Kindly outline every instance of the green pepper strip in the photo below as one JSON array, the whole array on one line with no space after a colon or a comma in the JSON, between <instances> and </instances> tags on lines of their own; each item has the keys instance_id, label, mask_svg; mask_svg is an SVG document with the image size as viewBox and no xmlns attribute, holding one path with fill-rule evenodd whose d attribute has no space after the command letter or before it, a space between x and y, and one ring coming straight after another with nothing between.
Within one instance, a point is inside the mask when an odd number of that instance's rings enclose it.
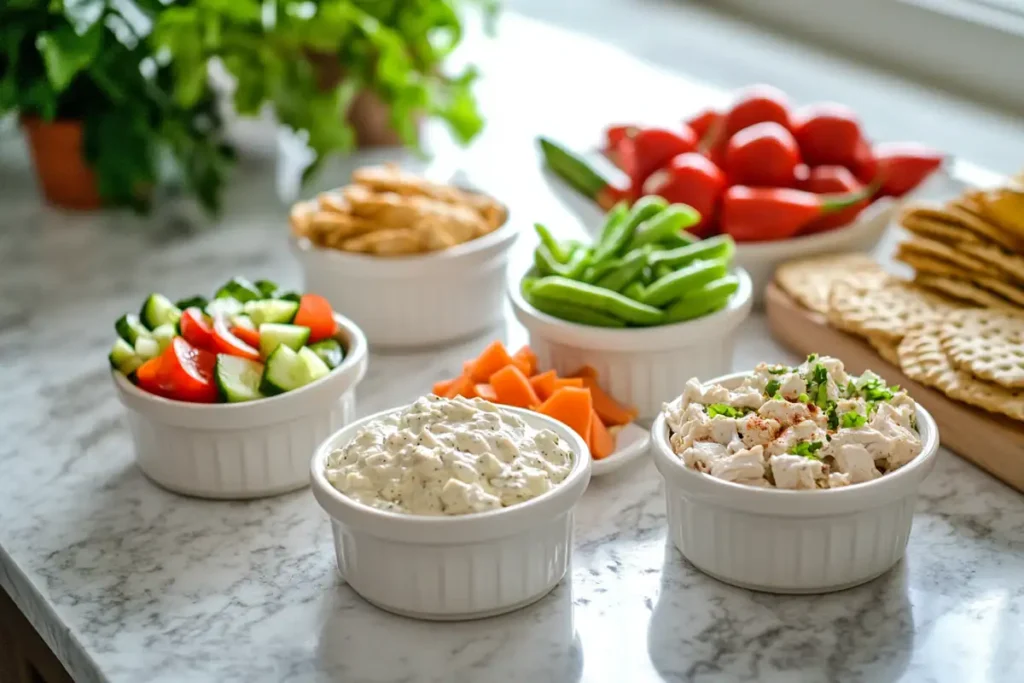
<instances>
[{"instance_id":1,"label":"green pepper strip","mask_svg":"<svg viewBox=\"0 0 1024 683\"><path fill-rule=\"evenodd\" d=\"M610 230L607 236L602 233L602 238L597 245L594 254L594 262L599 263L606 259L621 255L631 240L638 226L644 221L659 213L666 208L667 203L662 197L650 195L641 198L633 206L625 220Z\"/></svg>"},{"instance_id":2,"label":"green pepper strip","mask_svg":"<svg viewBox=\"0 0 1024 683\"><path fill-rule=\"evenodd\" d=\"M623 258L621 267L614 271L605 275L594 284L599 287L614 291L621 292L626 286L640 275L647 264L647 260L653 248L649 245L641 247L630 252Z\"/></svg>"},{"instance_id":3,"label":"green pepper strip","mask_svg":"<svg viewBox=\"0 0 1024 683\"><path fill-rule=\"evenodd\" d=\"M650 262L656 266L662 264L675 270L697 259L707 260L720 258L731 259L735 251L735 243L729 235L719 235L691 245L670 250L657 252L651 255Z\"/></svg>"},{"instance_id":4,"label":"green pepper strip","mask_svg":"<svg viewBox=\"0 0 1024 683\"><path fill-rule=\"evenodd\" d=\"M542 312L560 319L575 323L600 327L621 328L626 326L626 322L609 314L538 296L532 293L527 296L529 303Z\"/></svg>"},{"instance_id":5,"label":"green pepper strip","mask_svg":"<svg viewBox=\"0 0 1024 683\"><path fill-rule=\"evenodd\" d=\"M660 310L632 300L618 293L606 289L556 276L549 276L538 280L532 285L531 293L535 296L593 310L614 316L632 324L641 325L658 325L664 320L664 313Z\"/></svg>"},{"instance_id":6,"label":"green pepper strip","mask_svg":"<svg viewBox=\"0 0 1024 683\"><path fill-rule=\"evenodd\" d=\"M728 265L724 259L712 261L698 261L658 279L646 289L641 303L657 307L661 307L708 283L723 277L728 273Z\"/></svg>"},{"instance_id":7,"label":"green pepper strip","mask_svg":"<svg viewBox=\"0 0 1024 683\"><path fill-rule=\"evenodd\" d=\"M680 299L666 310L666 323L674 323L697 318L710 314L726 306L732 296L738 288L739 281L737 277L730 275L708 283Z\"/></svg>"},{"instance_id":8,"label":"green pepper strip","mask_svg":"<svg viewBox=\"0 0 1024 683\"><path fill-rule=\"evenodd\" d=\"M701 216L691 207L685 204L672 204L659 213L643 222L637 229L628 247L629 251L648 244L660 244L663 240L668 239L677 234L682 230L697 224Z\"/></svg>"},{"instance_id":9,"label":"green pepper strip","mask_svg":"<svg viewBox=\"0 0 1024 683\"><path fill-rule=\"evenodd\" d=\"M558 263L568 263L570 252L563 247L553 236L549 230L543 224L535 223L534 228L539 238L542 245L546 247Z\"/></svg>"}]
</instances>

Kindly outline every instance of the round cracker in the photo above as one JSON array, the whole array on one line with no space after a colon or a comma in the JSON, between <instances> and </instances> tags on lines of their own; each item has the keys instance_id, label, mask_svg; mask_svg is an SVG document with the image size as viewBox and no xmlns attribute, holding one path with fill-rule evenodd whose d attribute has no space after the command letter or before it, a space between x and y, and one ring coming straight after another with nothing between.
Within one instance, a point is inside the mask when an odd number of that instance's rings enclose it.
<instances>
[{"instance_id":1,"label":"round cracker","mask_svg":"<svg viewBox=\"0 0 1024 683\"><path fill-rule=\"evenodd\" d=\"M975 260L983 262L996 272L975 271L981 274L985 274L994 276L1007 275L1021 283L1024 283L1024 257L1010 253L996 246L984 244L962 244L957 247Z\"/></svg>"},{"instance_id":2,"label":"round cracker","mask_svg":"<svg viewBox=\"0 0 1024 683\"><path fill-rule=\"evenodd\" d=\"M788 262L782 265L776 270L775 279L779 286L792 297L808 309L827 314L829 293L833 284L841 280L848 280L857 283L880 283L888 276L878 263L868 255L861 253L846 253L832 256L816 256Z\"/></svg>"},{"instance_id":3,"label":"round cracker","mask_svg":"<svg viewBox=\"0 0 1024 683\"><path fill-rule=\"evenodd\" d=\"M989 245L965 243L959 244L955 248L937 241L919 237L915 237L900 244L900 248L908 253L915 253L944 260L967 270L983 274L995 276L999 275L999 270L996 266L985 260L967 255L970 248L994 248Z\"/></svg>"},{"instance_id":4,"label":"round cracker","mask_svg":"<svg viewBox=\"0 0 1024 683\"><path fill-rule=\"evenodd\" d=\"M897 343L909 329L939 318L957 306L933 293L892 277L880 286L858 286L846 281L835 282L830 293L828 319L836 327L863 337L873 336L890 343Z\"/></svg>"},{"instance_id":5,"label":"round cracker","mask_svg":"<svg viewBox=\"0 0 1024 683\"><path fill-rule=\"evenodd\" d=\"M943 351L939 338L941 321L932 321L908 332L899 345L897 351L901 368L907 376L914 380L938 389L950 397L994 413L999 413L1019 421L1024 421L1024 391L1017 391L979 380L967 372L957 369Z\"/></svg>"},{"instance_id":6,"label":"round cracker","mask_svg":"<svg viewBox=\"0 0 1024 683\"><path fill-rule=\"evenodd\" d=\"M1024 287L1010 283L991 277L971 274L971 279L979 285L990 291L1000 295L1023 309L1024 309Z\"/></svg>"},{"instance_id":7,"label":"round cracker","mask_svg":"<svg viewBox=\"0 0 1024 683\"><path fill-rule=\"evenodd\" d=\"M1010 311L1016 311L1016 306L1010 302L977 286L970 282L954 278L923 273L919 273L913 281L921 286L982 307Z\"/></svg>"},{"instance_id":8,"label":"round cracker","mask_svg":"<svg viewBox=\"0 0 1024 683\"><path fill-rule=\"evenodd\" d=\"M939 339L943 349L954 366L979 378L1009 389L1024 389L1024 316L993 311L963 311L949 316L943 323Z\"/></svg>"}]
</instances>

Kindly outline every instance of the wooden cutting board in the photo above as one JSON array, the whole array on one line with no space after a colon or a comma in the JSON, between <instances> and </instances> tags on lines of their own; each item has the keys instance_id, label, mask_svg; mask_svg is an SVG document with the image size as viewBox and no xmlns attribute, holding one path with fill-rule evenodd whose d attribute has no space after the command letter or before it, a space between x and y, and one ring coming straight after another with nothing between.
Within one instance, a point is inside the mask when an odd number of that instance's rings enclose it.
<instances>
[{"instance_id":1,"label":"wooden cutting board","mask_svg":"<svg viewBox=\"0 0 1024 683\"><path fill-rule=\"evenodd\" d=\"M939 425L941 444L1019 491L1024 492L1024 423L990 413L950 399L940 392L910 379L896 366L882 359L873 348L859 338L830 327L823 315L803 307L772 282L766 290L765 299L766 313L773 336L786 347L801 355L816 353L833 356L842 360L848 371L859 374L868 369L874 370L891 384L899 384L931 414Z\"/></svg>"}]
</instances>

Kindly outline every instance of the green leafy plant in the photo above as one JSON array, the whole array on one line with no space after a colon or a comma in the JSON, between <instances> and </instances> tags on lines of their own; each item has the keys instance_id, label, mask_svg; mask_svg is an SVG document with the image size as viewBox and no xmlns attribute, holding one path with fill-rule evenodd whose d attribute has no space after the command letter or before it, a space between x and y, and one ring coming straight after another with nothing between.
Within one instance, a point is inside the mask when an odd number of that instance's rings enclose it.
<instances>
[{"instance_id":1,"label":"green leafy plant","mask_svg":"<svg viewBox=\"0 0 1024 683\"><path fill-rule=\"evenodd\" d=\"M281 123L304 134L315 157L307 172L307 178L328 154L349 151L356 145L355 133L345 116L356 95L364 89L373 93L390 108L390 124L407 145L418 146L417 118L423 115L441 117L461 143L469 142L484 125L471 89L478 72L471 67L456 75L445 75L442 65L461 41L464 29L456 0L199 0L178 3L161 13L153 32L154 43L169 54L177 78L174 93L178 106L191 107L200 101L209 65L217 59L235 80L234 107L242 115L256 115L264 105L271 105ZM493 2L483 2L490 17L496 8Z\"/></svg>"},{"instance_id":2,"label":"green leafy plant","mask_svg":"<svg viewBox=\"0 0 1024 683\"><path fill-rule=\"evenodd\" d=\"M17 114L24 118L82 121L84 129L83 156L96 173L99 193L109 205L128 205L143 211L149 206L154 187L170 179L179 182L208 209L216 210L233 151L223 142L214 93L204 80L191 82L191 98L173 97L183 89L176 80L180 72L155 56L147 39L152 25L167 8L158 0L5 0L0 3L0 115Z\"/></svg>"}]
</instances>

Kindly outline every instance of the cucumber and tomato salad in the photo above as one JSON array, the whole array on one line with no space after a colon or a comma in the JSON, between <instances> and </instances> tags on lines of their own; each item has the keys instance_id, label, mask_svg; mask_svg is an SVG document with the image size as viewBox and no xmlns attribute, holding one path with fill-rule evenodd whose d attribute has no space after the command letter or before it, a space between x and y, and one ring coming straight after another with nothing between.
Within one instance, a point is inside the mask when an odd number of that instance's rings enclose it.
<instances>
[{"instance_id":1,"label":"cucumber and tomato salad","mask_svg":"<svg viewBox=\"0 0 1024 683\"><path fill-rule=\"evenodd\" d=\"M331 305L320 295L281 292L275 283L261 279L253 283L237 276L220 288L212 299L196 296L174 302L162 294L150 294L137 314L125 314L114 323L118 338L109 355L110 365L144 390L170 399L204 403L249 401L294 390L324 376L343 362L345 351L334 337L337 329Z\"/></svg>"}]
</instances>

